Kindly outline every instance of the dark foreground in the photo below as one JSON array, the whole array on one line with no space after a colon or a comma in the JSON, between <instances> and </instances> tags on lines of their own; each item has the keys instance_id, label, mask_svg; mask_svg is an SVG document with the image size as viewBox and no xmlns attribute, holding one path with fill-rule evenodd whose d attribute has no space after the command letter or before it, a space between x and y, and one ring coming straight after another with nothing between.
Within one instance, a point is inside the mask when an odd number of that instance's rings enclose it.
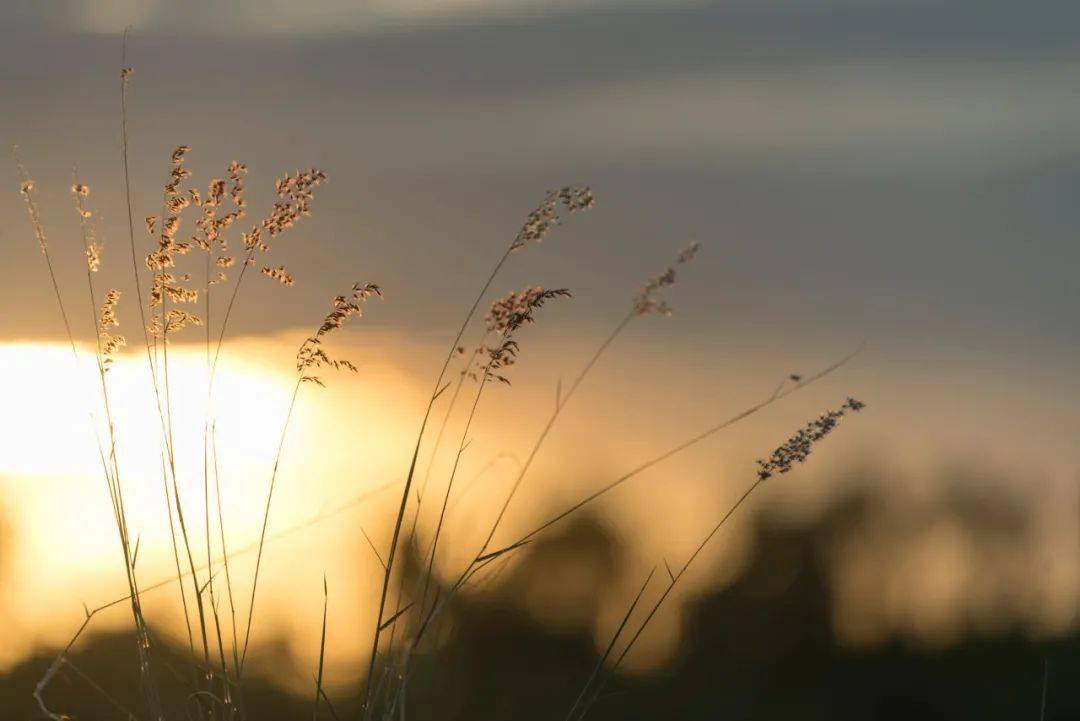
<instances>
[{"instance_id":1,"label":"dark foreground","mask_svg":"<svg viewBox=\"0 0 1080 721\"><path fill-rule=\"evenodd\" d=\"M1080 634L1037 643L1016 632L968 639L940 652L919 651L898 642L857 654L836 645L830 626L830 577L824 561L836 540L860 531L871 517L872 499L852 498L838 504L810 528L792 529L762 520L753 560L729 587L698 600L685 618L684 642L673 665L651 678L611 678L587 717L591 719L750 719L787 721L900 719L1040 719L1046 663L1046 719L1080 719ZM531 619L515 599L536 593L537 567L550 579L562 564L585 564L600 585L619 571L619 552L601 526L584 521L531 550L524 565L501 576L495 589L455 607L445 647L424 657L410 686L408 717L419 721L563 719L596 661L594 644L586 628L573 624L557 632ZM127 708L140 710L133 642L128 636L93 636L76 648L71 660ZM52 709L82 719L122 719L126 715L70 669L54 682L46 697ZM0 677L0 719L38 718L31 692L54 656L44 653ZM311 718L311 698L294 696L257 679L247 685L247 717L264 721ZM182 649L158 648L164 697L175 719L185 718L183 697L191 668ZM959 498L949 512L980 533L1022 533L1023 521ZM341 718L356 718L356 699L339 690L331 692L335 711ZM287 650L278 649L273 664L290 664ZM309 678L312 669L296 667L295 672Z\"/></svg>"}]
</instances>

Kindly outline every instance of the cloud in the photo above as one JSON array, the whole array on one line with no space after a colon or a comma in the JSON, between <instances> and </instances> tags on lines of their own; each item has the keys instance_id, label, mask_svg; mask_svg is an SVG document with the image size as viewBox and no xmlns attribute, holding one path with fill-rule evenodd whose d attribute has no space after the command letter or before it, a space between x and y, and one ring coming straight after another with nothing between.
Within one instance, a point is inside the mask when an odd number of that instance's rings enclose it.
<instances>
[{"instance_id":1,"label":"cloud","mask_svg":"<svg viewBox=\"0 0 1080 721\"><path fill-rule=\"evenodd\" d=\"M781 69L751 74L700 73L660 78L641 77L519 95L484 97L465 93L452 97L422 89L388 101L402 103L410 110L379 115L349 113L342 135L360 128L365 135L391 139L379 148L364 147L365 157L390 171L413 172L445 167L495 166L499 169L542 166L567 157L602 162L640 158L676 163L717 161L733 157L816 161L868 168L921 169L983 168L1046 162L1066 149L1080 149L1080 98L1069 91L1080 62L1066 59L1034 62L898 61ZM394 144L393 138L407 138L408 148ZM355 102L370 106L372 98L362 97Z\"/></svg>"},{"instance_id":2,"label":"cloud","mask_svg":"<svg viewBox=\"0 0 1080 721\"><path fill-rule=\"evenodd\" d=\"M658 6L657 0L365 0L318 0L314 2L297 2L293 0L238 0L227 5L203 0L181 3L164 0L97 0L93 2L63 0L53 9L52 18L69 30L94 33L115 33L130 25L145 31L169 29L177 31L240 36L312 36L349 34L422 25L448 25L504 19L540 18L564 12L618 8ZM702 4L702 0L677 0L661 6Z\"/></svg>"}]
</instances>

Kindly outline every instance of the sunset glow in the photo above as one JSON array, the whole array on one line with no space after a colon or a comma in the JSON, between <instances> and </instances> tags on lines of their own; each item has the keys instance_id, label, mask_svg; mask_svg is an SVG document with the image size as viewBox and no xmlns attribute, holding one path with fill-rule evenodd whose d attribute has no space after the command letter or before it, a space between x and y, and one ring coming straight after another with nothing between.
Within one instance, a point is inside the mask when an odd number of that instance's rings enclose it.
<instances>
[{"instance_id":1,"label":"sunset glow","mask_svg":"<svg viewBox=\"0 0 1080 721\"><path fill-rule=\"evenodd\" d=\"M1080 381L1080 224L1079 3L993 0L229 0L0 1L0 142L10 150L0 216L0 719L169 721L692 721L1080 719Z\"/></svg>"}]
</instances>

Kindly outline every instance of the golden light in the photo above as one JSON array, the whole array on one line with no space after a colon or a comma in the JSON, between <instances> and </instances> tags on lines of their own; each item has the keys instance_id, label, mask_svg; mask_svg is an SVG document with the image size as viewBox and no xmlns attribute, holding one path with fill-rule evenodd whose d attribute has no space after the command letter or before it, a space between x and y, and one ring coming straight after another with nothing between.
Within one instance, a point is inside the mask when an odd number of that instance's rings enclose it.
<instances>
[{"instance_id":1,"label":"golden light","mask_svg":"<svg viewBox=\"0 0 1080 721\"><path fill-rule=\"evenodd\" d=\"M117 529L108 500L99 447L108 453L108 438L93 352L58 343L0 344L0 374L18 381L9 385L9 413L0 414L0 484L5 537L6 577L19 580L0 587L0 602L11 630L0 653L0 667L17 659L37 642L63 643L77 625L83 600L92 608L126 593ZM258 538L267 485L295 378L292 362L295 339L291 336L238 341L227 348L216 377L211 416L217 453L203 451L208 404L206 355L203 346L178 344L169 352L170 406L177 481L200 561L206 559L204 488L210 492L214 557L218 557L217 485L231 553ZM296 525L346 497L385 481L402 456L405 425L412 422L408 385L401 373L385 365L371 365L365 377L329 377L330 390L306 384L288 433L272 511L273 531ZM130 351L117 358L106 375L130 534L141 544L137 572L145 585L176 574L165 501L162 425L145 354ZM275 572L287 576L310 564L310 558L282 552L264 578L269 589L279 585ZM324 565L334 567L352 556L353 548L320 549ZM384 413L377 422L365 422L356 409L372 405L402 410ZM268 592L265 620L281 615ZM175 589L161 601L175 602ZM166 618L166 629L180 620ZM248 572L242 557L237 570ZM113 623L126 622L119 613Z\"/></svg>"}]
</instances>

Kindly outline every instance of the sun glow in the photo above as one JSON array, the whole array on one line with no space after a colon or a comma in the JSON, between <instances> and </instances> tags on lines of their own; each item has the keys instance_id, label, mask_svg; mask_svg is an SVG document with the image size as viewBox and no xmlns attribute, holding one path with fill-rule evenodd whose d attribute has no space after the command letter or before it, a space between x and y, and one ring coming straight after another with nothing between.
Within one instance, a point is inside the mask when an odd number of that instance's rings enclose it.
<instances>
[{"instance_id":1,"label":"sun glow","mask_svg":"<svg viewBox=\"0 0 1080 721\"><path fill-rule=\"evenodd\" d=\"M20 412L0 416L0 431L7 447L0 459L0 474L81 474L101 466L95 436L107 444L99 385L92 353L80 351L74 359L70 348L61 344L23 344L0 345L0 373L19 380L8 388L9 403ZM219 373L214 400L219 445L246 457L263 457L274 443L262 431L274 416L281 416L290 391L288 378L255 366L241 366L225 363ZM106 377L123 470L136 475L160 475L162 424L154 402L153 381L145 359L130 354L116 360ZM201 430L207 406L205 358L199 352L181 349L170 353L170 383L181 391L170 395L173 429L178 429L177 458L188 458L192 440L201 448Z\"/></svg>"},{"instance_id":2,"label":"sun glow","mask_svg":"<svg viewBox=\"0 0 1080 721\"><path fill-rule=\"evenodd\" d=\"M62 643L76 625L82 599L92 607L124 594L123 564L102 470L102 456L110 447L93 352L58 343L0 343L0 373L14 381L7 386L8 413L0 414L0 497L5 531L0 555L8 558L8 572L21 582L0 587L0 603L13 631L5 652L0 652L0 665L19 656L34 641L16 630L51 628L49 643ZM216 376L212 403L208 407L206 354L202 346L178 344L169 350L169 404L177 482L200 564L206 557L205 491L210 494L214 557L218 557L217 497L218 487L231 555L257 539L266 491L295 379L292 357L296 341L289 336L237 341L226 350ZM271 519L273 532L299 524L348 497L385 481L400 458L397 448L405 423L411 423L408 382L390 366L368 365L366 377L329 377L330 390L305 384L288 432ZM162 423L145 354L138 350L118 356L106 376L126 513L132 537L139 540L138 574L146 586L175 573L165 500L167 455L163 452ZM286 555L267 569L267 588L277 587L276 573L293 574L292 567L310 560ZM386 412L377 425L356 419L356 406L402 407L401 416ZM343 554L320 551L325 564L344 563L352 548ZM268 594L265 610L269 618L278 612ZM204 440L211 427L213 441L204 457Z\"/></svg>"}]
</instances>

